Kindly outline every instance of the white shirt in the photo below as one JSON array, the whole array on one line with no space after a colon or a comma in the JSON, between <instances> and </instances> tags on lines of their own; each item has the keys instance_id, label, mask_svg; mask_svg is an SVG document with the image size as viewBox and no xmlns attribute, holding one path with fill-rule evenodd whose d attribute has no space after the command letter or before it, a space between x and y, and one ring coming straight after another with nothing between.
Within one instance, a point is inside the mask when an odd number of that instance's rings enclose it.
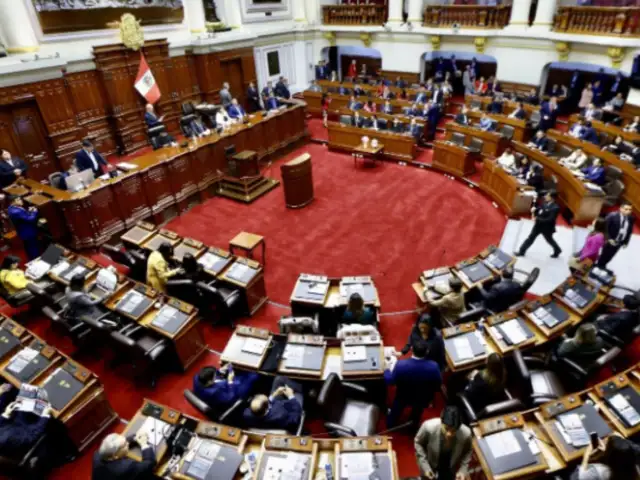
<instances>
[{"instance_id":1,"label":"white shirt","mask_svg":"<svg viewBox=\"0 0 640 480\"><path fill-rule=\"evenodd\" d=\"M587 160L587 156L583 152L573 151L570 156L562 160L570 169L580 169Z\"/></svg>"},{"instance_id":2,"label":"white shirt","mask_svg":"<svg viewBox=\"0 0 640 480\"><path fill-rule=\"evenodd\" d=\"M6 159L6 164L7 162L10 166L15 168L15 166L13 162L13 159L11 158L7 160Z\"/></svg>"},{"instance_id":3,"label":"white shirt","mask_svg":"<svg viewBox=\"0 0 640 480\"><path fill-rule=\"evenodd\" d=\"M498 159L498 164L501 166L506 169L513 169L515 166L515 155L504 152Z\"/></svg>"},{"instance_id":4,"label":"white shirt","mask_svg":"<svg viewBox=\"0 0 640 480\"><path fill-rule=\"evenodd\" d=\"M224 128L226 129L232 124L230 117L224 112L218 111L216 114L216 125Z\"/></svg>"},{"instance_id":5,"label":"white shirt","mask_svg":"<svg viewBox=\"0 0 640 480\"><path fill-rule=\"evenodd\" d=\"M93 151L89 151L85 150L91 160L92 161L94 170L98 170L98 164L94 155Z\"/></svg>"},{"instance_id":6,"label":"white shirt","mask_svg":"<svg viewBox=\"0 0 640 480\"><path fill-rule=\"evenodd\" d=\"M619 243L623 242L626 237L627 233L627 230L629 226L629 222L627 216L620 214L620 227L618 235L616 241Z\"/></svg>"}]
</instances>

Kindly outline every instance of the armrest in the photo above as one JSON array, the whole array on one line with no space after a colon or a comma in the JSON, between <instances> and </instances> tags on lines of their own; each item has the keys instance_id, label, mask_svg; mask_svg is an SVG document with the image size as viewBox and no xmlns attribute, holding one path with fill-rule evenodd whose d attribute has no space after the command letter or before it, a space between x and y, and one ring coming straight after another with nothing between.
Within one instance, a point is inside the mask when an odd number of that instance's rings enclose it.
<instances>
[{"instance_id":1,"label":"armrest","mask_svg":"<svg viewBox=\"0 0 640 480\"><path fill-rule=\"evenodd\" d=\"M127 328L126 326L125 329L121 330L120 333L129 337L143 328L141 325L135 324L131 324L131 325L127 327L132 327L128 329Z\"/></svg>"},{"instance_id":2,"label":"armrest","mask_svg":"<svg viewBox=\"0 0 640 480\"><path fill-rule=\"evenodd\" d=\"M361 385L356 384L349 382L342 382L342 386L345 388L352 390L354 392L359 394L368 395L368 391L367 388Z\"/></svg>"},{"instance_id":3,"label":"armrest","mask_svg":"<svg viewBox=\"0 0 640 480\"><path fill-rule=\"evenodd\" d=\"M325 422L324 427L329 431L330 435L338 437L357 437L356 433L354 430L339 424L331 422Z\"/></svg>"},{"instance_id":4,"label":"armrest","mask_svg":"<svg viewBox=\"0 0 640 480\"><path fill-rule=\"evenodd\" d=\"M525 299L526 300L522 300L510 306L508 310L511 311L516 311L521 309L530 301Z\"/></svg>"},{"instance_id":5,"label":"armrest","mask_svg":"<svg viewBox=\"0 0 640 480\"><path fill-rule=\"evenodd\" d=\"M244 404L244 400L242 399L238 399L231 407L221 414L218 420L221 423L226 424L227 422L226 420L233 415L235 415L242 408Z\"/></svg>"},{"instance_id":6,"label":"armrest","mask_svg":"<svg viewBox=\"0 0 640 480\"><path fill-rule=\"evenodd\" d=\"M605 353L598 358L594 363L593 368L599 368L614 360L621 352L621 348L616 346L610 349Z\"/></svg>"},{"instance_id":7,"label":"armrest","mask_svg":"<svg viewBox=\"0 0 640 480\"><path fill-rule=\"evenodd\" d=\"M62 322L62 320L61 316L50 307L46 306L42 308L42 313L54 322L58 322L56 323Z\"/></svg>"},{"instance_id":8,"label":"armrest","mask_svg":"<svg viewBox=\"0 0 640 480\"><path fill-rule=\"evenodd\" d=\"M525 356L527 357L523 357L523 360L527 366L527 369L531 368L535 368L542 369L547 368L547 365L544 359L542 358L537 357L533 356Z\"/></svg>"},{"instance_id":9,"label":"armrest","mask_svg":"<svg viewBox=\"0 0 640 480\"><path fill-rule=\"evenodd\" d=\"M597 334L607 342L613 345L613 346L620 347L624 346L625 342L617 336L611 334L604 330L599 330ZM640 325L633 329L634 336L640 334Z\"/></svg>"},{"instance_id":10,"label":"armrest","mask_svg":"<svg viewBox=\"0 0 640 480\"><path fill-rule=\"evenodd\" d=\"M306 417L306 414L304 410L303 410L301 414L301 416L299 424L295 434L297 436L301 436L302 434L303 429Z\"/></svg>"},{"instance_id":11,"label":"armrest","mask_svg":"<svg viewBox=\"0 0 640 480\"><path fill-rule=\"evenodd\" d=\"M119 332L111 332L111 337L119 343L128 347L135 347L135 342L130 338L124 335Z\"/></svg>"},{"instance_id":12,"label":"armrest","mask_svg":"<svg viewBox=\"0 0 640 480\"><path fill-rule=\"evenodd\" d=\"M513 351L513 357L515 366L518 373L522 381L526 382L530 381L530 373L527 365L522 354L518 348Z\"/></svg>"},{"instance_id":13,"label":"armrest","mask_svg":"<svg viewBox=\"0 0 640 480\"><path fill-rule=\"evenodd\" d=\"M559 363L567 367L582 378L586 378L588 372L581 366L577 362L565 357L559 358Z\"/></svg>"},{"instance_id":14,"label":"armrest","mask_svg":"<svg viewBox=\"0 0 640 480\"><path fill-rule=\"evenodd\" d=\"M518 399L511 399L491 404L485 407L480 414L480 418L485 418L508 413L518 410L524 409L525 407L522 402Z\"/></svg>"},{"instance_id":15,"label":"armrest","mask_svg":"<svg viewBox=\"0 0 640 480\"><path fill-rule=\"evenodd\" d=\"M172 279L167 281L166 285L167 287L178 286L193 286L194 284L193 280L187 279Z\"/></svg>"},{"instance_id":16,"label":"armrest","mask_svg":"<svg viewBox=\"0 0 640 480\"><path fill-rule=\"evenodd\" d=\"M468 399L464 393L459 393L457 396L465 413L466 413L469 423L476 423L478 419L474 410Z\"/></svg>"},{"instance_id":17,"label":"armrest","mask_svg":"<svg viewBox=\"0 0 640 480\"><path fill-rule=\"evenodd\" d=\"M203 401L195 395L195 393L187 389L185 389L183 393L188 402L195 408L201 412L201 413L210 418L211 417L212 409Z\"/></svg>"},{"instance_id":18,"label":"armrest","mask_svg":"<svg viewBox=\"0 0 640 480\"><path fill-rule=\"evenodd\" d=\"M37 453L44 442L49 440L46 432L38 438L34 444L22 458L19 463L19 467L26 468L32 472L38 461L38 457L35 457L36 451Z\"/></svg>"},{"instance_id":19,"label":"armrest","mask_svg":"<svg viewBox=\"0 0 640 480\"><path fill-rule=\"evenodd\" d=\"M76 333L82 331L87 328L87 324L86 326L83 322L79 322L73 326L69 328L69 332L72 333Z\"/></svg>"},{"instance_id":20,"label":"armrest","mask_svg":"<svg viewBox=\"0 0 640 480\"><path fill-rule=\"evenodd\" d=\"M486 310L484 307L476 307L478 308L473 308L466 311L459 315L458 319L458 323L468 323L473 322L478 320L485 314Z\"/></svg>"},{"instance_id":21,"label":"armrest","mask_svg":"<svg viewBox=\"0 0 640 480\"><path fill-rule=\"evenodd\" d=\"M225 303L229 304L230 302L234 301L238 298L240 297L240 292L237 290L232 290L224 299Z\"/></svg>"},{"instance_id":22,"label":"armrest","mask_svg":"<svg viewBox=\"0 0 640 480\"><path fill-rule=\"evenodd\" d=\"M144 351L144 355L147 356L151 354L156 348L164 344L165 342L165 340L164 339L160 339L150 347Z\"/></svg>"}]
</instances>

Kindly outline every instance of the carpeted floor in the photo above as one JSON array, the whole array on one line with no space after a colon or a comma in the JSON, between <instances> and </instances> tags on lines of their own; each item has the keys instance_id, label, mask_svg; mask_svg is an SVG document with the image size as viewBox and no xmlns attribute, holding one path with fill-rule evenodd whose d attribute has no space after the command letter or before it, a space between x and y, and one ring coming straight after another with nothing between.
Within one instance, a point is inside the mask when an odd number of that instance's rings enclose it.
<instances>
[{"instance_id":1,"label":"carpeted floor","mask_svg":"<svg viewBox=\"0 0 640 480\"><path fill-rule=\"evenodd\" d=\"M252 318L240 322L275 329L280 316L288 313L289 298L298 274L303 272L333 275L372 275L380 293L383 315L382 334L386 344L402 348L415 318L415 297L410 285L418 276L421 270L454 263L475 254L488 245L499 242L507 219L482 194L460 182L451 180L436 172L386 163L373 168L355 167L349 155L329 152L323 144L310 143L291 152L271 166L271 175L279 179L279 163L308 151L313 159L315 201L307 208L296 210L285 209L282 188L278 188L250 205L239 204L223 198L214 198L169 223L166 228L212 245L226 247L230 239L242 230L264 235L267 246L266 275L267 291L271 301ZM110 352L99 352L94 356L76 358L80 362L99 375L110 402L122 419L129 420L146 397L196 416L197 412L184 399L182 391L190 386L193 375L204 365L218 363L218 357L213 351L222 351L232 330L205 325L205 337L212 351L206 354L185 373L170 373L163 376L154 391L132 382L126 370L111 370L109 364ZM417 475L411 435L398 433L393 435L402 477ZM51 479L89 478L94 447L88 453L53 474ZM26 325L47 341L67 352L72 352L71 345L51 332L47 321L35 320ZM425 413L425 417L437 414L442 406L439 397L434 407ZM430 157L431 151L422 154Z\"/></svg>"}]
</instances>

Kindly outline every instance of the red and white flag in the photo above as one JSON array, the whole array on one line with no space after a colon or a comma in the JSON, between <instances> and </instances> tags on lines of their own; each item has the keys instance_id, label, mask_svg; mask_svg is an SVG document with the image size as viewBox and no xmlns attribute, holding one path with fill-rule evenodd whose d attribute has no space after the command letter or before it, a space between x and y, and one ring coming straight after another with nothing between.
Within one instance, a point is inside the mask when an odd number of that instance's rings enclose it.
<instances>
[{"instance_id":1,"label":"red and white flag","mask_svg":"<svg viewBox=\"0 0 640 480\"><path fill-rule=\"evenodd\" d=\"M149 103L154 104L160 99L161 93L154 77L150 69L144 56L141 51L140 64L138 74L134 86L138 91Z\"/></svg>"}]
</instances>

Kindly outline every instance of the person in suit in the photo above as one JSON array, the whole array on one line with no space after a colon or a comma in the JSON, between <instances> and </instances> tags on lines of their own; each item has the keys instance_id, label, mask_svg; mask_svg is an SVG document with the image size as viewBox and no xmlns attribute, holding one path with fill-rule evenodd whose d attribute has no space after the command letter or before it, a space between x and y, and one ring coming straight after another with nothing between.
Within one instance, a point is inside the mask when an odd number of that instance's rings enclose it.
<instances>
[{"instance_id":1,"label":"person in suit","mask_svg":"<svg viewBox=\"0 0 640 480\"><path fill-rule=\"evenodd\" d=\"M82 141L82 149L75 155L75 163L78 170L80 172L91 169L95 177L102 175L102 169L107 167L109 165L102 156L94 148L91 142L87 139Z\"/></svg>"},{"instance_id":2,"label":"person in suit","mask_svg":"<svg viewBox=\"0 0 640 480\"><path fill-rule=\"evenodd\" d=\"M414 445L416 453L416 457L422 477L429 479L437 478L443 480L447 479L466 480L469 476L468 471L472 450L472 433L469 427L462 424L460 412L456 406L448 405L443 410L439 418L433 418L426 421L422 424L414 439Z\"/></svg>"},{"instance_id":3,"label":"person in suit","mask_svg":"<svg viewBox=\"0 0 640 480\"><path fill-rule=\"evenodd\" d=\"M14 255L7 255L3 260L0 266L0 283L9 295L13 295L20 291L25 289L31 282L25 275L24 271L18 267L21 261L20 258Z\"/></svg>"},{"instance_id":4,"label":"person in suit","mask_svg":"<svg viewBox=\"0 0 640 480\"><path fill-rule=\"evenodd\" d=\"M356 96L352 95L347 106L348 109L354 111L360 110L362 108L362 104L356 100Z\"/></svg>"},{"instance_id":5,"label":"person in suit","mask_svg":"<svg viewBox=\"0 0 640 480\"><path fill-rule=\"evenodd\" d=\"M364 110L369 113L376 113L377 111L377 104L372 101L373 100L368 100L364 105Z\"/></svg>"},{"instance_id":6,"label":"person in suit","mask_svg":"<svg viewBox=\"0 0 640 480\"><path fill-rule=\"evenodd\" d=\"M517 256L524 256L529 247L531 246L539 235L542 235L547 242L553 249L552 258L557 258L563 250L560 247L554 240L553 235L556 230L556 221L560 211L560 206L556 203L557 195L556 191L550 191L545 194L543 205L532 209L533 218L535 223L530 234L515 254Z\"/></svg>"},{"instance_id":7,"label":"person in suit","mask_svg":"<svg viewBox=\"0 0 640 480\"><path fill-rule=\"evenodd\" d=\"M532 88L529 94L525 99L526 103L528 103L532 105L537 105L540 103L540 99L535 88Z\"/></svg>"},{"instance_id":8,"label":"person in suit","mask_svg":"<svg viewBox=\"0 0 640 480\"><path fill-rule=\"evenodd\" d=\"M481 411L488 405L498 402L504 399L505 395L504 390L507 378L507 374L503 359L498 353L491 353L487 358L485 368L481 370L474 370L469 376L469 382L464 389L465 396L475 411Z\"/></svg>"},{"instance_id":9,"label":"person in suit","mask_svg":"<svg viewBox=\"0 0 640 480\"><path fill-rule=\"evenodd\" d=\"M571 127L568 133L571 136L578 139L582 138L583 133L585 128L584 125L584 120L580 117L575 124Z\"/></svg>"},{"instance_id":10,"label":"person in suit","mask_svg":"<svg viewBox=\"0 0 640 480\"><path fill-rule=\"evenodd\" d=\"M462 78L462 82L464 89L464 95L471 95L475 93L474 84L471 75L471 69L470 65L466 65Z\"/></svg>"},{"instance_id":11,"label":"person in suit","mask_svg":"<svg viewBox=\"0 0 640 480\"><path fill-rule=\"evenodd\" d=\"M268 96L264 102L265 108L267 110L277 110L280 106L280 101L279 103L277 96L276 98L273 94L269 96Z\"/></svg>"},{"instance_id":12,"label":"person in suit","mask_svg":"<svg viewBox=\"0 0 640 480\"><path fill-rule=\"evenodd\" d=\"M369 127L375 130L379 130L381 127L381 121L380 123L376 115L375 114L370 118Z\"/></svg>"},{"instance_id":13,"label":"person in suit","mask_svg":"<svg viewBox=\"0 0 640 480\"><path fill-rule=\"evenodd\" d=\"M588 181L597 185L603 186L606 181L606 171L600 158L595 157L591 165L587 167L582 170L583 178L586 181Z\"/></svg>"},{"instance_id":14,"label":"person in suit","mask_svg":"<svg viewBox=\"0 0 640 480\"><path fill-rule=\"evenodd\" d=\"M286 99L290 99L291 95L288 87L288 83L287 79L281 76L275 87L275 96Z\"/></svg>"},{"instance_id":15,"label":"person in suit","mask_svg":"<svg viewBox=\"0 0 640 480\"><path fill-rule=\"evenodd\" d=\"M524 175L524 179L527 185L534 188L539 196L544 188L544 174L543 167L537 163L536 165L532 165ZM522 170L522 164L521 167Z\"/></svg>"},{"instance_id":16,"label":"person in suit","mask_svg":"<svg viewBox=\"0 0 640 480\"><path fill-rule=\"evenodd\" d=\"M588 160L587 155L579 148L574 151L567 157L560 159L559 163L563 165L572 171L578 172L581 170Z\"/></svg>"},{"instance_id":17,"label":"person in suit","mask_svg":"<svg viewBox=\"0 0 640 480\"><path fill-rule=\"evenodd\" d=\"M637 466L639 455L637 443L623 437L617 432L612 435L600 440L595 448L590 442L586 447L580 464L568 478L572 480L639 480ZM599 458L596 463L594 457Z\"/></svg>"},{"instance_id":18,"label":"person in suit","mask_svg":"<svg viewBox=\"0 0 640 480\"><path fill-rule=\"evenodd\" d=\"M325 80L328 78L329 74L329 70L324 60L321 60L315 68L315 76L316 80Z\"/></svg>"},{"instance_id":19,"label":"person in suit","mask_svg":"<svg viewBox=\"0 0 640 480\"><path fill-rule=\"evenodd\" d=\"M415 138L416 142L419 142L421 139L423 131L423 127L417 123L417 122L416 117L412 118L407 133Z\"/></svg>"},{"instance_id":20,"label":"person in suit","mask_svg":"<svg viewBox=\"0 0 640 480\"><path fill-rule=\"evenodd\" d=\"M528 144L529 147L535 148L543 152L547 152L549 144L548 139L545 134L544 130L537 130L536 135Z\"/></svg>"},{"instance_id":21,"label":"person in suit","mask_svg":"<svg viewBox=\"0 0 640 480\"><path fill-rule=\"evenodd\" d=\"M481 119L479 123L479 128L484 131L493 131L495 130L494 125L494 123L491 118L489 118L487 114L483 112Z\"/></svg>"},{"instance_id":22,"label":"person in suit","mask_svg":"<svg viewBox=\"0 0 640 480\"><path fill-rule=\"evenodd\" d=\"M260 96L258 91L254 83L250 81L247 91L247 97L249 104L249 108L250 112L255 112L261 110L262 108L260 104Z\"/></svg>"},{"instance_id":23,"label":"person in suit","mask_svg":"<svg viewBox=\"0 0 640 480\"><path fill-rule=\"evenodd\" d=\"M317 84L315 80L312 80L310 86L308 90L312 92L321 93L322 93L322 87Z\"/></svg>"},{"instance_id":24,"label":"person in suit","mask_svg":"<svg viewBox=\"0 0 640 480\"><path fill-rule=\"evenodd\" d=\"M361 117L358 111L356 111L352 117L352 126L359 128L364 128L365 124L365 119Z\"/></svg>"},{"instance_id":25,"label":"person in suit","mask_svg":"<svg viewBox=\"0 0 640 480\"><path fill-rule=\"evenodd\" d=\"M624 92L623 91L623 76L619 71L616 75L609 91L609 99L616 97L618 95L622 96Z\"/></svg>"},{"instance_id":26,"label":"person in suit","mask_svg":"<svg viewBox=\"0 0 640 480\"><path fill-rule=\"evenodd\" d=\"M417 103L413 103L407 113L410 116L415 117L419 117L422 115L422 111L419 108Z\"/></svg>"},{"instance_id":27,"label":"person in suit","mask_svg":"<svg viewBox=\"0 0 640 480\"><path fill-rule=\"evenodd\" d=\"M431 100L432 103L436 105L443 105L444 101L444 95L443 91L439 88L436 88L433 93Z\"/></svg>"},{"instance_id":28,"label":"person in suit","mask_svg":"<svg viewBox=\"0 0 640 480\"><path fill-rule=\"evenodd\" d=\"M27 164L21 159L17 157L12 157L10 152L6 149L2 149L0 154L1 158L0 165L0 187L4 188L14 183L19 178L25 176L28 169Z\"/></svg>"},{"instance_id":29,"label":"person in suit","mask_svg":"<svg viewBox=\"0 0 640 480\"><path fill-rule=\"evenodd\" d=\"M598 267L605 269L621 247L627 247L631 238L635 219L632 214L633 212L631 204L625 201L621 204L618 212L609 213L606 217L606 225L607 241L603 247L602 252L597 263Z\"/></svg>"},{"instance_id":30,"label":"person in suit","mask_svg":"<svg viewBox=\"0 0 640 480\"><path fill-rule=\"evenodd\" d=\"M353 94L353 95L358 96L362 96L366 95L366 92L362 89L358 83L354 83Z\"/></svg>"},{"instance_id":31,"label":"person in suit","mask_svg":"<svg viewBox=\"0 0 640 480\"><path fill-rule=\"evenodd\" d=\"M399 134L405 133L405 125L398 118L394 118L393 123L391 128L392 132L397 133L401 133Z\"/></svg>"},{"instance_id":32,"label":"person in suit","mask_svg":"<svg viewBox=\"0 0 640 480\"><path fill-rule=\"evenodd\" d=\"M65 293L65 298L68 305L68 312L71 318L80 321L81 317L88 317L96 320L102 313L97 306L102 302L102 298L94 298L84 291L85 275L81 274L76 274L71 279L68 287Z\"/></svg>"},{"instance_id":33,"label":"person in suit","mask_svg":"<svg viewBox=\"0 0 640 480\"><path fill-rule=\"evenodd\" d=\"M601 106L604 102L604 91L603 82L597 79L593 85L593 104L597 106Z\"/></svg>"},{"instance_id":34,"label":"person in suit","mask_svg":"<svg viewBox=\"0 0 640 480\"><path fill-rule=\"evenodd\" d=\"M591 323L583 323L577 329L573 338L566 338L558 347L555 355L559 358L565 357L580 363L594 360L602 354L602 351L605 346L603 339L598 336L598 331L595 325Z\"/></svg>"},{"instance_id":35,"label":"person in suit","mask_svg":"<svg viewBox=\"0 0 640 480\"><path fill-rule=\"evenodd\" d=\"M594 144L599 145L600 140L597 132L593 127L591 122L587 121L582 132L580 139Z\"/></svg>"},{"instance_id":36,"label":"person in suit","mask_svg":"<svg viewBox=\"0 0 640 480\"><path fill-rule=\"evenodd\" d=\"M441 288L436 287L433 292L428 290L425 296L430 306L436 308L440 316L442 325L451 326L457 324L460 314L466 311L466 308L463 291L462 293L463 283L459 278L449 278L448 286Z\"/></svg>"},{"instance_id":37,"label":"person in suit","mask_svg":"<svg viewBox=\"0 0 640 480\"><path fill-rule=\"evenodd\" d=\"M122 435L115 433L111 433L104 438L98 450L94 455L91 480L111 480L115 478L122 480L141 480L147 478L151 478L156 465L156 458L154 449L148 440L147 434L143 432L138 432L135 436L135 441L140 447L142 455L141 461L139 461L128 458L129 444L128 440Z\"/></svg>"},{"instance_id":38,"label":"person in suit","mask_svg":"<svg viewBox=\"0 0 640 480\"><path fill-rule=\"evenodd\" d=\"M445 353L444 342L440 330L435 325L433 318L427 313L423 313L419 318L416 324L413 326L406 344L401 351L401 355L405 355L415 347L422 346L427 350L427 358L436 362L442 371L445 367Z\"/></svg>"},{"instance_id":39,"label":"person in suit","mask_svg":"<svg viewBox=\"0 0 640 480\"><path fill-rule=\"evenodd\" d=\"M224 81L222 88L219 92L220 100L223 105L223 106L227 107L231 103L233 96L231 95L229 83L225 82Z\"/></svg>"},{"instance_id":40,"label":"person in suit","mask_svg":"<svg viewBox=\"0 0 640 480\"><path fill-rule=\"evenodd\" d=\"M427 359L427 349L422 345L415 345L412 351L412 358L392 361L384 373L385 384L389 386L396 385L395 397L387 419L388 429L396 426L401 415L406 407L412 407L411 422L416 428L419 424L424 410L432 400L436 392L440 390L442 379L440 369L437 363L432 360ZM420 385L420 394L416 395L416 385Z\"/></svg>"},{"instance_id":41,"label":"person in suit","mask_svg":"<svg viewBox=\"0 0 640 480\"><path fill-rule=\"evenodd\" d=\"M167 283L172 277L183 273L182 268L169 269L169 265L172 263L173 253L173 248L169 242L163 242L156 251L152 252L149 256L147 262L146 279L146 283L159 292L166 294L166 287Z\"/></svg>"},{"instance_id":42,"label":"person in suit","mask_svg":"<svg viewBox=\"0 0 640 480\"><path fill-rule=\"evenodd\" d=\"M489 104L487 109L488 113L498 114L502 114L503 112L503 103L498 97L494 96L491 103Z\"/></svg>"},{"instance_id":43,"label":"person in suit","mask_svg":"<svg viewBox=\"0 0 640 480\"><path fill-rule=\"evenodd\" d=\"M456 123L462 125L469 125L468 108L465 106L463 106L461 111L456 115L455 120Z\"/></svg>"},{"instance_id":44,"label":"person in suit","mask_svg":"<svg viewBox=\"0 0 640 480\"><path fill-rule=\"evenodd\" d=\"M500 281L492 285L487 291L482 294L484 301L484 307L495 312L501 312L506 310L521 297L524 292L521 284L514 280L514 273L513 268L507 267L502 272Z\"/></svg>"},{"instance_id":45,"label":"person in suit","mask_svg":"<svg viewBox=\"0 0 640 480\"><path fill-rule=\"evenodd\" d=\"M349 298L347 306L344 313L343 312L341 323L344 324L372 325L376 325L376 316L375 312L371 307L365 306L364 301L360 294L354 292Z\"/></svg>"},{"instance_id":46,"label":"person in suit","mask_svg":"<svg viewBox=\"0 0 640 480\"><path fill-rule=\"evenodd\" d=\"M407 87L406 82L399 76L397 76L396 79L395 85L396 87L402 89Z\"/></svg>"},{"instance_id":47,"label":"person in suit","mask_svg":"<svg viewBox=\"0 0 640 480\"><path fill-rule=\"evenodd\" d=\"M590 103L587 107L582 110L581 114L584 119L587 120L599 119L601 116L601 112L596 107L594 103Z\"/></svg>"},{"instance_id":48,"label":"person in suit","mask_svg":"<svg viewBox=\"0 0 640 480\"><path fill-rule=\"evenodd\" d=\"M40 254L40 243L38 237L38 210L32 206L25 208L24 203L21 197L15 197L8 209L8 216L15 228L18 236L23 242L24 248L29 260L37 258Z\"/></svg>"},{"instance_id":49,"label":"person in suit","mask_svg":"<svg viewBox=\"0 0 640 480\"><path fill-rule=\"evenodd\" d=\"M596 322L598 329L604 331L609 334L622 339L630 338L633 330L640 322L640 300L633 294L623 296L623 309L611 314L604 315L599 317Z\"/></svg>"},{"instance_id":50,"label":"person in suit","mask_svg":"<svg viewBox=\"0 0 640 480\"><path fill-rule=\"evenodd\" d=\"M625 126L623 130L626 132L629 132L640 133L640 116L635 116L632 122Z\"/></svg>"},{"instance_id":51,"label":"person in suit","mask_svg":"<svg viewBox=\"0 0 640 480\"><path fill-rule=\"evenodd\" d=\"M164 126L163 122L164 116L158 117L152 104L148 103L145 108L145 114L144 118L148 129L157 128L155 127ZM159 146L177 146L177 144L172 136L163 131L159 136Z\"/></svg>"},{"instance_id":52,"label":"person in suit","mask_svg":"<svg viewBox=\"0 0 640 480\"><path fill-rule=\"evenodd\" d=\"M433 102L429 101L424 108L423 116L427 122L427 140L432 141L435 137L437 125L439 121L440 117L440 109L438 104Z\"/></svg>"},{"instance_id":53,"label":"person in suit","mask_svg":"<svg viewBox=\"0 0 640 480\"><path fill-rule=\"evenodd\" d=\"M266 86L262 89L261 95L262 95L263 102L266 106L267 100L270 97L275 96L274 90L273 87L273 83L270 81L268 81Z\"/></svg>"},{"instance_id":54,"label":"person in suit","mask_svg":"<svg viewBox=\"0 0 640 480\"><path fill-rule=\"evenodd\" d=\"M263 394L255 395L243 413L243 423L246 428L285 430L295 434L302 416L303 408L302 386L296 382L285 377L277 376L274 381L271 393L268 397Z\"/></svg>"},{"instance_id":55,"label":"person in suit","mask_svg":"<svg viewBox=\"0 0 640 480\"><path fill-rule=\"evenodd\" d=\"M620 112L624 106L625 102L624 97L623 99L622 93L618 93L618 94L607 102L603 109L610 112Z\"/></svg>"},{"instance_id":56,"label":"person in suit","mask_svg":"<svg viewBox=\"0 0 640 480\"><path fill-rule=\"evenodd\" d=\"M227 110L228 114L232 119L242 123L246 117L246 112L242 106L238 103L237 99L233 98L231 104Z\"/></svg>"},{"instance_id":57,"label":"person in suit","mask_svg":"<svg viewBox=\"0 0 640 480\"><path fill-rule=\"evenodd\" d=\"M531 164L528 158L529 157L527 157L523 155L520 159L518 167L517 166L517 171L516 176L521 179L526 180L527 176L531 170Z\"/></svg>"},{"instance_id":58,"label":"person in suit","mask_svg":"<svg viewBox=\"0 0 640 480\"><path fill-rule=\"evenodd\" d=\"M219 369L212 367L205 367L196 374L193 379L193 391L196 396L217 412L224 412L234 405L237 400L248 398L252 391L255 384L259 377L258 373L250 372L235 372L231 364L227 364Z\"/></svg>"},{"instance_id":59,"label":"person in suit","mask_svg":"<svg viewBox=\"0 0 640 480\"><path fill-rule=\"evenodd\" d=\"M574 70L569 83L569 88L570 104L573 108L578 102L580 97L581 87L581 78L579 70Z\"/></svg>"},{"instance_id":60,"label":"person in suit","mask_svg":"<svg viewBox=\"0 0 640 480\"><path fill-rule=\"evenodd\" d=\"M551 97L550 101L542 103L540 110L540 115L541 119L538 128L545 131L555 127L558 111L557 101L555 97Z\"/></svg>"},{"instance_id":61,"label":"person in suit","mask_svg":"<svg viewBox=\"0 0 640 480\"><path fill-rule=\"evenodd\" d=\"M387 115L392 115L393 113L393 107L388 100L386 100L382 110L382 113L389 114Z\"/></svg>"},{"instance_id":62,"label":"person in suit","mask_svg":"<svg viewBox=\"0 0 640 480\"><path fill-rule=\"evenodd\" d=\"M204 281L208 279L207 275L204 271L203 265L199 263L194 256L190 253L185 253L182 259L181 265L182 265L183 272L180 276L180 279L190 280L195 284L200 281Z\"/></svg>"}]
</instances>

